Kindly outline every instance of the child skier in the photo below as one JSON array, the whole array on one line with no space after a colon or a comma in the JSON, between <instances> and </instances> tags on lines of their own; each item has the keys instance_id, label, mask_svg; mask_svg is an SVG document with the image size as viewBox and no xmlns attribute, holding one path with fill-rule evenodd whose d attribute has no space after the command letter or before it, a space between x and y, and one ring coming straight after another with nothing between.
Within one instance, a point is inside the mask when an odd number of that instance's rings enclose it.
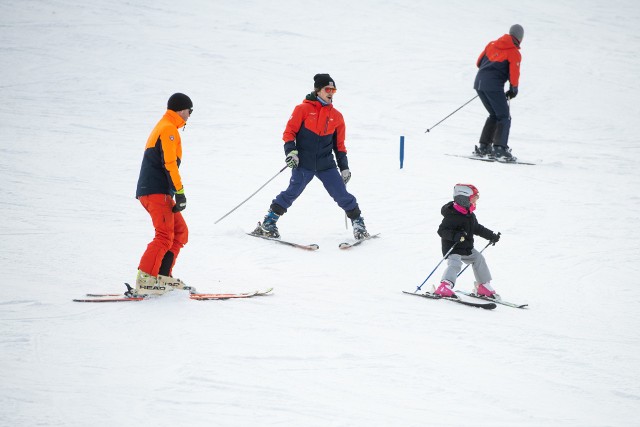
<instances>
[{"instance_id":1,"label":"child skier","mask_svg":"<svg viewBox=\"0 0 640 427\"><path fill-rule=\"evenodd\" d=\"M474 287L474 294L499 300L499 296L489 283L491 279L491 275L483 255L474 248L474 234L491 241L494 245L500 239L500 235L479 224L474 213L479 196L478 188L470 184L455 184L453 194L453 201L447 203L440 209L444 218L438 229L438 233L441 237L443 256L449 252L447 267L443 273L440 285L435 288L435 294L440 296L458 298L452 289L455 285L457 276L461 269L462 263L471 264L475 278Z\"/></svg>"}]
</instances>

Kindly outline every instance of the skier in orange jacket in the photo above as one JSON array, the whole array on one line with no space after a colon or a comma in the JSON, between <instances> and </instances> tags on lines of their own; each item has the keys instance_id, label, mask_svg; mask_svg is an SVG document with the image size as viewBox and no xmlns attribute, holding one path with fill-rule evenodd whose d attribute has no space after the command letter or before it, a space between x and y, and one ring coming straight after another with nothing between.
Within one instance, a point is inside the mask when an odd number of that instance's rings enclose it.
<instances>
[{"instance_id":1,"label":"skier in orange jacket","mask_svg":"<svg viewBox=\"0 0 640 427\"><path fill-rule=\"evenodd\" d=\"M181 249L188 241L188 228L181 213L186 207L186 199L179 169L182 158L182 148L181 139L178 129L185 126L193 110L193 103L187 95L175 92L168 100L166 112L151 132L146 144L136 191L136 197L151 217L155 230L155 237L148 245L140 261L136 281L136 288L126 292L128 296L159 294L175 289L196 290L185 285L181 280L172 277L172 270Z\"/></svg>"}]
</instances>

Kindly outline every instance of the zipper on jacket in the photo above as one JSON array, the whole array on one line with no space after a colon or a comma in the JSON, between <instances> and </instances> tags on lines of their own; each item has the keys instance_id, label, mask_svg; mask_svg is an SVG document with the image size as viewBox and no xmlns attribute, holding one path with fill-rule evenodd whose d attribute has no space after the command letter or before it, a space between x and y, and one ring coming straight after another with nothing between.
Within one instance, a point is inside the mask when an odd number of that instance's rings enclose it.
<instances>
[{"instance_id":1,"label":"zipper on jacket","mask_svg":"<svg viewBox=\"0 0 640 427\"><path fill-rule=\"evenodd\" d=\"M325 125L324 133L327 134L329 121L330 121L330 116L332 107L332 103L329 107L329 111L327 117Z\"/></svg>"}]
</instances>

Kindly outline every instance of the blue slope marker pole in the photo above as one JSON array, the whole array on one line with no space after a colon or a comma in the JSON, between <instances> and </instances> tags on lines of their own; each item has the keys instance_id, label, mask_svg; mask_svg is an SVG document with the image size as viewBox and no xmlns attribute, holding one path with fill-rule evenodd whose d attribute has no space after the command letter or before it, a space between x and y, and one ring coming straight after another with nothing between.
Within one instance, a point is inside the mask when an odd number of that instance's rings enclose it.
<instances>
[{"instance_id":1,"label":"blue slope marker pole","mask_svg":"<svg viewBox=\"0 0 640 427\"><path fill-rule=\"evenodd\" d=\"M404 136L400 136L400 169L404 168L403 167L404 159Z\"/></svg>"}]
</instances>

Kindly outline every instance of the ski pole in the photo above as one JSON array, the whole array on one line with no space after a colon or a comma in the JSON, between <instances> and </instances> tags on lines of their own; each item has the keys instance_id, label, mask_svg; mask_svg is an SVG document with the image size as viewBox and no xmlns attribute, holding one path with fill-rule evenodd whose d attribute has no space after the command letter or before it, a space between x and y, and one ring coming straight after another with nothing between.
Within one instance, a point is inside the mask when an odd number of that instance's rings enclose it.
<instances>
[{"instance_id":1,"label":"ski pole","mask_svg":"<svg viewBox=\"0 0 640 427\"><path fill-rule=\"evenodd\" d=\"M495 245L495 242L491 241L479 252L481 253L491 245ZM458 277L468 268L470 264L467 264L460 272L457 276ZM499 231L498 235L502 234Z\"/></svg>"},{"instance_id":2,"label":"ski pole","mask_svg":"<svg viewBox=\"0 0 640 427\"><path fill-rule=\"evenodd\" d=\"M435 267L427 277L421 284L421 285L417 287L416 291L413 293L420 291L422 287L437 269L442 262L447 258L459 242L455 242L448 252L445 255Z\"/></svg>"},{"instance_id":3,"label":"ski pole","mask_svg":"<svg viewBox=\"0 0 640 427\"><path fill-rule=\"evenodd\" d=\"M476 95L464 104L448 115L430 128L425 131L425 133L427 133L441 123L454 114L472 101L479 96L477 95Z\"/></svg>"},{"instance_id":4,"label":"ski pole","mask_svg":"<svg viewBox=\"0 0 640 427\"><path fill-rule=\"evenodd\" d=\"M286 164L283 168L270 179L260 187L252 194L239 204L230 211L213 223L216 224L233 212L256 194L274 179L288 167Z\"/></svg>"},{"instance_id":5,"label":"ski pole","mask_svg":"<svg viewBox=\"0 0 640 427\"><path fill-rule=\"evenodd\" d=\"M345 220L345 229L348 230L348 227L347 214L345 210L344 222ZM345 186L346 188L346 184L345 182Z\"/></svg>"}]
</instances>

